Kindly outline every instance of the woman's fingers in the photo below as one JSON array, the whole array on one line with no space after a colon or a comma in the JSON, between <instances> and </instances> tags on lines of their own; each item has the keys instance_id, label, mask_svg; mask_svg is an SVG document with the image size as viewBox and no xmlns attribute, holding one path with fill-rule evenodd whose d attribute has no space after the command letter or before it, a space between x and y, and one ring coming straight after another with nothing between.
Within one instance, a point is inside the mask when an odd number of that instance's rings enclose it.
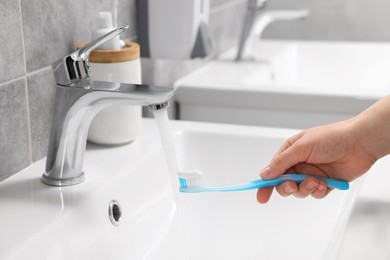
<instances>
[{"instance_id":1,"label":"woman's fingers","mask_svg":"<svg viewBox=\"0 0 390 260\"><path fill-rule=\"evenodd\" d=\"M320 183L318 179L314 177L309 177L303 181L299 186L297 191L293 195L299 198L305 198L310 195L318 189Z\"/></svg>"},{"instance_id":2,"label":"woman's fingers","mask_svg":"<svg viewBox=\"0 0 390 260\"><path fill-rule=\"evenodd\" d=\"M257 194L257 201L262 204L267 203L271 196L273 191L273 187L268 187L266 188L258 189Z\"/></svg>"},{"instance_id":3,"label":"woman's fingers","mask_svg":"<svg viewBox=\"0 0 390 260\"><path fill-rule=\"evenodd\" d=\"M278 186L275 187L276 190L281 196L286 197L292 195L298 198L307 198L310 194L313 198L320 199L324 198L332 190L327 187L325 182L314 177L310 177L305 180L299 185L291 181L287 181ZM257 195L257 199L259 203L267 203L271 196L273 191L273 187L263 188L258 190Z\"/></svg>"},{"instance_id":4,"label":"woman's fingers","mask_svg":"<svg viewBox=\"0 0 390 260\"><path fill-rule=\"evenodd\" d=\"M295 182L289 181L287 181L276 187L276 189L280 195L285 197L293 194L298 191L298 186Z\"/></svg>"},{"instance_id":5,"label":"woman's fingers","mask_svg":"<svg viewBox=\"0 0 390 260\"><path fill-rule=\"evenodd\" d=\"M330 191L327 186L325 182L326 181L321 180L320 179L318 188L311 194L313 198L320 199L324 198Z\"/></svg>"},{"instance_id":6,"label":"woman's fingers","mask_svg":"<svg viewBox=\"0 0 390 260\"><path fill-rule=\"evenodd\" d=\"M272 159L269 165L261 171L260 176L265 179L274 178L283 174L289 169L300 163L305 162L310 155L311 151L311 147L307 147L301 144L297 141L286 149L275 155Z\"/></svg>"}]
</instances>

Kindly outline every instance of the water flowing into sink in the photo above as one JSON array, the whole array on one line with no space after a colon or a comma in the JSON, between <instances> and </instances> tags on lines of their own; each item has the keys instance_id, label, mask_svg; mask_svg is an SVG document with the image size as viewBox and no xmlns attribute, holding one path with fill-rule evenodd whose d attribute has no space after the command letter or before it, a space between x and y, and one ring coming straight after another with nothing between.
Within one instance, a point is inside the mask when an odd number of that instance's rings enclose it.
<instances>
[{"instance_id":1,"label":"water flowing into sink","mask_svg":"<svg viewBox=\"0 0 390 260\"><path fill-rule=\"evenodd\" d=\"M153 111L154 115L160 134L161 143L163 148L166 161L171 180L172 184L177 183L177 173L179 169L178 165L178 161L175 146L175 144L171 128L169 124L168 112L166 108ZM177 186L173 188L177 188Z\"/></svg>"}]
</instances>

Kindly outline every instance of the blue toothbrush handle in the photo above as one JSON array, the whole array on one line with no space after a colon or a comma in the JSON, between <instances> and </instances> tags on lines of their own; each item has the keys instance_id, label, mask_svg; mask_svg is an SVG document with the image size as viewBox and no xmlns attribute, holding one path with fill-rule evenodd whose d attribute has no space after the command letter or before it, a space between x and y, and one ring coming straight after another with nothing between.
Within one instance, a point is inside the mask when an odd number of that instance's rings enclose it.
<instances>
[{"instance_id":1,"label":"blue toothbrush handle","mask_svg":"<svg viewBox=\"0 0 390 260\"><path fill-rule=\"evenodd\" d=\"M306 178L310 177L310 175L302 174L285 174L272 179L261 179L250 182L256 185L260 188L280 185L281 184L286 181L292 181L298 184L302 183ZM325 181L328 187L337 189L342 190L348 190L349 188L349 183L343 180L328 178L320 176L312 176L314 177L320 180L321 180Z\"/></svg>"},{"instance_id":2,"label":"blue toothbrush handle","mask_svg":"<svg viewBox=\"0 0 390 260\"><path fill-rule=\"evenodd\" d=\"M188 188L190 187L180 189L181 192L189 192L193 193L202 192L228 192L249 190L268 187L277 186L287 181L292 181L298 184L302 183L306 178L310 177L310 175L302 174L285 174L278 177L270 179L260 179L248 182L248 183L236 185L220 187L196 187ZM312 176L324 181L325 181L328 187L337 189L342 190L349 190L349 183L343 180L334 179L318 176Z\"/></svg>"}]
</instances>

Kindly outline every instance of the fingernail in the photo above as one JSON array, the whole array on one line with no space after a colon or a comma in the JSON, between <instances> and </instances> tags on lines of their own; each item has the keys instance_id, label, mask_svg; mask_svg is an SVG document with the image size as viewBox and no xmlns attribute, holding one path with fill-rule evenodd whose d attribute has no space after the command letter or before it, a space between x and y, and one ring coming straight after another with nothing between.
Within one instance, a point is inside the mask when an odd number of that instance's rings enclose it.
<instances>
[{"instance_id":1,"label":"fingernail","mask_svg":"<svg viewBox=\"0 0 390 260\"><path fill-rule=\"evenodd\" d=\"M271 175L271 170L269 166L265 168L261 171L260 176L263 177L267 177Z\"/></svg>"},{"instance_id":2,"label":"fingernail","mask_svg":"<svg viewBox=\"0 0 390 260\"><path fill-rule=\"evenodd\" d=\"M313 181L314 180L309 179L309 181L305 184L305 188L309 190L310 190L314 189L317 185L318 184Z\"/></svg>"},{"instance_id":3,"label":"fingernail","mask_svg":"<svg viewBox=\"0 0 390 260\"><path fill-rule=\"evenodd\" d=\"M324 191L327 187L322 185L321 184L318 188L319 191Z\"/></svg>"},{"instance_id":4,"label":"fingernail","mask_svg":"<svg viewBox=\"0 0 390 260\"><path fill-rule=\"evenodd\" d=\"M291 187L289 185L285 185L285 187L283 188L286 193L290 194L296 191Z\"/></svg>"}]
</instances>

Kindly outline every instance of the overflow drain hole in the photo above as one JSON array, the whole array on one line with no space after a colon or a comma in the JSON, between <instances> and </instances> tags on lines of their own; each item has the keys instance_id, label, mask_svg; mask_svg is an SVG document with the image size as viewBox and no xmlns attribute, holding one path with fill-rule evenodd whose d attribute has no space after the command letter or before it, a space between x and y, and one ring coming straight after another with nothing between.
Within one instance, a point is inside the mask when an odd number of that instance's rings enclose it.
<instances>
[{"instance_id":1,"label":"overflow drain hole","mask_svg":"<svg viewBox=\"0 0 390 260\"><path fill-rule=\"evenodd\" d=\"M109 217L111 222L114 226L118 226L119 225L121 220L122 214L121 208L118 202L114 200L112 200L109 205Z\"/></svg>"}]
</instances>

